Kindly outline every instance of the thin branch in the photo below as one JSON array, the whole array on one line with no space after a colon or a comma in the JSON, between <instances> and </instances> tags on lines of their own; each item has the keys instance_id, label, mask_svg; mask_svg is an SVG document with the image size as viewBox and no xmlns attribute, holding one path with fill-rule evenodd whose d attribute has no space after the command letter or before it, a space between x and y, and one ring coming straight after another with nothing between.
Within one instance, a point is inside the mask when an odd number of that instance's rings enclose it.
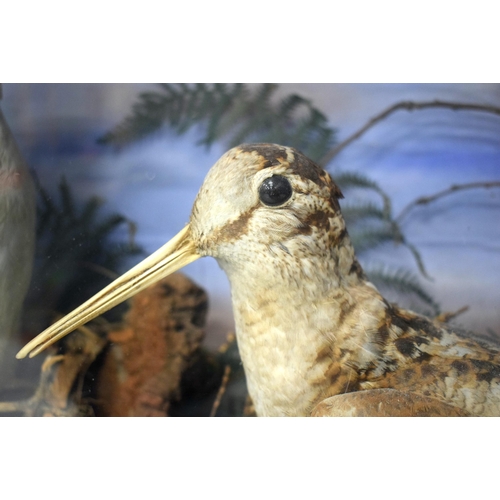
<instances>
[{"instance_id":1,"label":"thin branch","mask_svg":"<svg viewBox=\"0 0 500 500\"><path fill-rule=\"evenodd\" d=\"M417 264L419 270L424 277L431 281L433 281L433 279L427 272L424 265L423 260L420 254L420 253L414 245L409 243L405 240L403 243L409 250L412 254Z\"/></svg>"},{"instance_id":2,"label":"thin branch","mask_svg":"<svg viewBox=\"0 0 500 500\"><path fill-rule=\"evenodd\" d=\"M486 112L498 115L500 116L500 107L469 103L465 103L434 100L436 101L413 102L415 101L404 101L394 104L379 114L369 120L366 124L353 134L326 153L319 162L320 166L325 166L346 147L378 123L386 118L393 113L399 110L405 110L409 111L426 109L431 108L443 108L455 111L462 110Z\"/></svg>"},{"instance_id":3,"label":"thin branch","mask_svg":"<svg viewBox=\"0 0 500 500\"><path fill-rule=\"evenodd\" d=\"M470 306L466 305L454 312L444 312L435 317L435 321L437 321L443 323L447 323L452 319L456 318L458 315L462 314L468 310Z\"/></svg>"},{"instance_id":4,"label":"thin branch","mask_svg":"<svg viewBox=\"0 0 500 500\"><path fill-rule=\"evenodd\" d=\"M215 417L217 411L221 401L222 397L225 392L229 379L231 371L231 367L227 364L225 367L223 376L221 384L211 410L210 417Z\"/></svg>"},{"instance_id":5,"label":"thin branch","mask_svg":"<svg viewBox=\"0 0 500 500\"><path fill-rule=\"evenodd\" d=\"M461 190L481 188L490 189L488 188L500 187L500 181L493 181L489 182L477 182L462 184L455 184L444 190L438 192L433 195L420 197L406 205L395 220L399 224L407 216L410 211L418 205L424 205L432 202L438 199L449 195Z\"/></svg>"}]
</instances>

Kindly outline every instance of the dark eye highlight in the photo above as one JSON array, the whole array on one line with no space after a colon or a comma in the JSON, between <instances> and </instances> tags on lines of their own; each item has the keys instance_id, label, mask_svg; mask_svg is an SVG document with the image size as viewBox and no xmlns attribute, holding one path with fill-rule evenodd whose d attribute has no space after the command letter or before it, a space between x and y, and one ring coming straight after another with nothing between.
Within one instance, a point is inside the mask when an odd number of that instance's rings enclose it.
<instances>
[{"instance_id":1,"label":"dark eye highlight","mask_svg":"<svg viewBox=\"0 0 500 500\"><path fill-rule=\"evenodd\" d=\"M290 183L287 178L279 175L272 176L264 180L259 189L259 197L262 203L268 206L279 206L289 200L292 194L292 188Z\"/></svg>"}]
</instances>

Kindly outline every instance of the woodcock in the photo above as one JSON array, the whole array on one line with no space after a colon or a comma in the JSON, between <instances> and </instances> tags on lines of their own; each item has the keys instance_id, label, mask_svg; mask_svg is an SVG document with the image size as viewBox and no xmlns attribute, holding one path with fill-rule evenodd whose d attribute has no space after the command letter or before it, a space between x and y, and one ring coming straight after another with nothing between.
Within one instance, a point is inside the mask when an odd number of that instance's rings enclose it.
<instances>
[{"instance_id":1,"label":"woodcock","mask_svg":"<svg viewBox=\"0 0 500 500\"><path fill-rule=\"evenodd\" d=\"M210 170L196 198L189 223L167 244L26 345L16 357L33 356L76 328L160 279L202 256L213 256L230 279L237 338L250 392L258 416L500 416L500 349L465 336L448 327L389 303L367 279L354 253L339 206L342 193L327 173L295 149L273 144L246 144L230 150Z\"/></svg>"}]
</instances>

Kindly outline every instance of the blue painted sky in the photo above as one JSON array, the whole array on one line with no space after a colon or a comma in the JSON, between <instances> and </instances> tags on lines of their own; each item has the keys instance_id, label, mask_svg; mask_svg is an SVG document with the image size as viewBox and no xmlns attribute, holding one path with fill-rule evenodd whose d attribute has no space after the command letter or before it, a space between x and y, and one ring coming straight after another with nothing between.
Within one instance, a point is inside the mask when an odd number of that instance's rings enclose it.
<instances>
[{"instance_id":1,"label":"blue painted sky","mask_svg":"<svg viewBox=\"0 0 500 500\"><path fill-rule=\"evenodd\" d=\"M188 219L191 205L207 171L225 150L223 144L207 149L193 145L198 137L195 129L182 138L166 131L119 152L96 144L95 139L125 117L138 91L154 88L146 84L49 84L45 85L5 84L2 108L26 157L46 188L55 187L63 174L83 199L96 194L106 199L107 210L122 213L138 224L138 242L149 251L155 250L176 233ZM483 113L426 110L411 112L399 111L378 125L336 157L328 169L334 174L337 169L362 171L378 182L392 198L396 215L408 202L419 196L432 194L455 183L500 180L500 117ZM459 319L466 327L482 330L490 328L500 333L499 288L500 272L500 189L468 191L444 198L429 207L417 208L404 222L405 235L420 250L433 281L427 284L445 310L455 310L466 304L472 308ZM296 92L308 98L326 114L342 140L383 109L401 100L432 100L437 99L500 105L500 84L284 84L280 90L283 94ZM224 334L232 328L227 280L213 259L202 259L187 267L185 272L209 291L212 304L209 320L210 342L218 344L214 331ZM368 257L371 262L384 262L416 269L410 256L404 249L388 247Z\"/></svg>"}]
</instances>

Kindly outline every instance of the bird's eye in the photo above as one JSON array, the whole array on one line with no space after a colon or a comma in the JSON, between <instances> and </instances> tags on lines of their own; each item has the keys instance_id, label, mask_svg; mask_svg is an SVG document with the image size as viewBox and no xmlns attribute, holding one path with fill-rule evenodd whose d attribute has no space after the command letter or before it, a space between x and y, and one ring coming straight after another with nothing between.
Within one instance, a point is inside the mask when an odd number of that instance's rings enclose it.
<instances>
[{"instance_id":1,"label":"bird's eye","mask_svg":"<svg viewBox=\"0 0 500 500\"><path fill-rule=\"evenodd\" d=\"M259 189L259 197L262 203L268 206L276 206L281 205L291 198L292 192L292 188L290 183L287 178L279 175L275 175L264 180Z\"/></svg>"}]
</instances>

